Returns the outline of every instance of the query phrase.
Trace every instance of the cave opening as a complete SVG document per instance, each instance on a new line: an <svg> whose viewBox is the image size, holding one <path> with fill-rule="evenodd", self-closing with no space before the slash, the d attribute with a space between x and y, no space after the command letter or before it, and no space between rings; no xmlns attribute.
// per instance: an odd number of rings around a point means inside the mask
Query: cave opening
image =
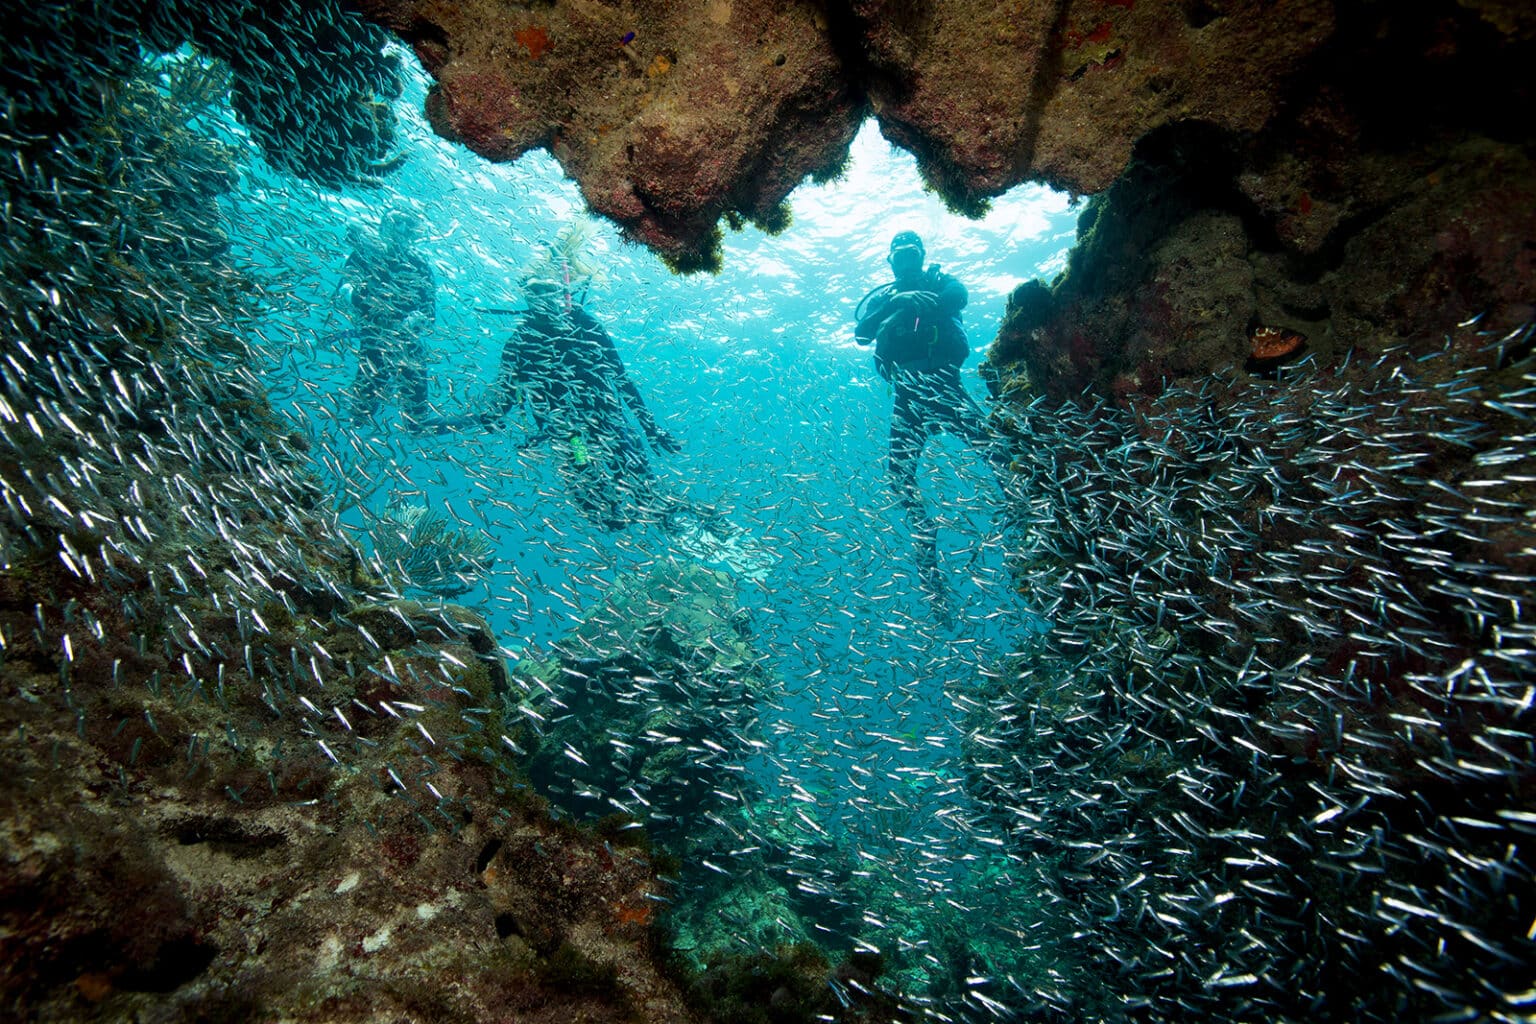
<svg viewBox="0 0 1536 1024"><path fill-rule="evenodd" d="M412 567L397 541L425 522L485 539L487 553L455 574L429 571L405 580L408 596L447 596L485 616L503 649L524 665L559 648L594 610L612 606L615 584L656 573L659 562L693 558L731 577L729 595L686 575L671 583L731 604L721 634L763 672L749 700L713 706L695 725L705 770L673 770L680 807L614 781L639 779L649 721L626 717L636 703L688 705L688 651L649 639L639 659L588 649L562 669L560 717L604 728L545 742L530 773L559 805L590 818L616 809L654 819L700 890L709 878L697 864L725 859L716 824L687 817L720 787L738 794L755 824L729 827L771 838L732 845L757 848L781 914L722 912L731 899L693 900L671 922L680 946L708 951L747 935L764 949L786 941L820 941L830 953L856 941L863 912L908 919L891 933L939 929L941 898L990 907L1016 931L1031 927L1033 910L1010 902L1011 874L994 828L980 821L969 801L956 693L980 692L1025 635L1050 628L1040 606L1011 586L1006 518L1000 513L993 468L955 436L933 437L917 482L935 516L936 556L953 570L954 618L934 622L911 550L911 527L885 479L891 400L869 351L852 338L858 300L891 277L886 252L898 231L920 234L928 258L964 284L970 356L961 367L962 385L983 410L992 403L978 370L1017 284L1056 277L1066 265L1081 207L1069 196L1036 184L1014 188L973 221L952 212L922 184L915 161L866 122L839 177L804 183L789 197L791 223L771 235L751 226L726 234L720 272L678 276L607 223L584 216L581 194L546 152L495 165L434 134L422 115L427 80L415 76L394 105L403 160L398 171L365 188L316 188L252 158L225 203L233 249L254 275L285 282L257 329L270 395L295 434L302 435L340 525L385 568ZM746 553L726 552L690 531L685 545L660 522L605 531L571 497L571 481L520 420L499 432L462 424L490 402L503 347L526 301L521 282L555 250L576 281L559 283L608 330L648 409L681 450L650 453L658 485L728 520ZM356 245L401 211L418 221L415 243L437 286L425 384L431 416L459 424L452 431L411 431L397 394L360 419L354 411L359 359L349 328L345 266ZM900 958L904 984L924 993L961 989L966 943L947 935L948 948L911 947ZM712 768L709 745L733 729L752 740L726 775ZM668 712L673 732L689 738L684 712Z"/></svg>

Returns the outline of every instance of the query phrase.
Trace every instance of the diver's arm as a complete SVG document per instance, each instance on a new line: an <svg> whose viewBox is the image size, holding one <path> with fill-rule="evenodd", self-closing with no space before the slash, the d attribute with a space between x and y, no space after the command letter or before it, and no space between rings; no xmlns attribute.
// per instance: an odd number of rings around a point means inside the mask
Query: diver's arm
<svg viewBox="0 0 1536 1024"><path fill-rule="evenodd" d="M884 310L893 312L898 308L904 308L916 316L957 316L968 302L968 292L957 278L934 268L926 273L920 282L913 282L904 290L896 292L890 296Z"/></svg>
<svg viewBox="0 0 1536 1024"><path fill-rule="evenodd" d="M622 399L653 446L674 453L681 451L679 443L667 432L660 427L646 405L640 391L628 374L612 338L601 325L587 313L584 325L597 340L602 351L607 371L606 375L612 382Z"/></svg>
<svg viewBox="0 0 1536 1024"><path fill-rule="evenodd" d="M501 425L507 414L517 402L520 396L523 373L521 351L525 342L520 332L511 336L504 347L496 380L492 390L493 395L490 407L480 415L480 423L488 430L495 429Z"/></svg>
<svg viewBox="0 0 1536 1024"><path fill-rule="evenodd" d="M533 429L516 446L520 452L535 447L547 440L552 432L550 420L536 403L517 384L509 382L502 388L494 407L480 415L479 422L487 430L495 429L501 425L509 411L516 405L521 405L533 425Z"/></svg>
<svg viewBox="0 0 1536 1024"><path fill-rule="evenodd" d="M651 429L654 425L654 419L651 415L638 388L628 374L616 353L610 363L611 369L610 376L623 400L632 413L645 429L647 434L651 434Z"/></svg>
<svg viewBox="0 0 1536 1024"><path fill-rule="evenodd" d="M681 451L681 446L671 434L661 428L647 407L637 387L619 363L617 382L620 393L635 419L650 442L655 447L675 454Z"/></svg>
<svg viewBox="0 0 1536 1024"><path fill-rule="evenodd" d="M890 311L889 307L894 285L884 285L882 294L880 289L864 300L868 304L862 317L857 320L854 333L854 341L863 347L873 343L880 325Z"/></svg>
<svg viewBox="0 0 1536 1024"><path fill-rule="evenodd" d="M936 293L937 311L946 316L958 314L968 303L968 293L963 284L954 276L939 271L936 275L940 287Z"/></svg>

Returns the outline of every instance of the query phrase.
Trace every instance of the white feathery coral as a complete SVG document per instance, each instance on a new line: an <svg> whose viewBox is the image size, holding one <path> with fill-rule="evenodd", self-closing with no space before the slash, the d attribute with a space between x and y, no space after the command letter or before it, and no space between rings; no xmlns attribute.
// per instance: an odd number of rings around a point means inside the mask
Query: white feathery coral
<svg viewBox="0 0 1536 1024"><path fill-rule="evenodd" d="M494 563L494 542L484 532L470 532L451 525L448 517L423 505L397 504L389 507L369 531L376 559L386 574L404 585L443 597L465 594Z"/></svg>

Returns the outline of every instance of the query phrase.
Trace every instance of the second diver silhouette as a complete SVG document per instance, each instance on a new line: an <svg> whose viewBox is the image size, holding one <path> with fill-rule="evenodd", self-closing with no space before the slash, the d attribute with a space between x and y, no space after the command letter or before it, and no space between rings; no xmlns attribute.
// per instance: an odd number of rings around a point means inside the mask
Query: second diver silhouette
<svg viewBox="0 0 1536 1024"><path fill-rule="evenodd" d="M635 522L658 521L687 504L660 491L645 447L630 421L631 416L652 449L676 454L682 448L671 434L660 428L622 362L615 343L600 323L556 280L533 275L521 286L528 303L504 347L490 407L480 418L486 428L498 427L513 408L520 405L530 415L534 429L521 448L547 444L558 457L560 477L573 501L592 522L607 530L619 530Z"/></svg>
<svg viewBox="0 0 1536 1024"><path fill-rule="evenodd" d="M590 271L569 252L575 247L566 232L552 244L546 257L525 276L520 287L527 303L503 349L490 407L478 417L487 430L500 426L516 406L526 411L534 427L520 448L546 445L555 456L564 489L589 521L609 532L648 522L659 525L678 549L704 562L713 562L749 578L761 580L778 558L712 508L666 492L655 477L648 452L680 453L682 445L658 424L626 369L611 335L574 295L573 281L590 279Z"/></svg>

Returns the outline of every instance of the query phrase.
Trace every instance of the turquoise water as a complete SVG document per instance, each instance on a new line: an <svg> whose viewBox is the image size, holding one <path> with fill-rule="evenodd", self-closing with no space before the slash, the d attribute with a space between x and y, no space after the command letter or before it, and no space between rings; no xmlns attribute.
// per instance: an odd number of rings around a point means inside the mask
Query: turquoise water
<svg viewBox="0 0 1536 1024"><path fill-rule="evenodd" d="M808 816L923 904L965 906L968 885L1008 886L1002 841L973 817L960 785L960 700L1018 646L1019 634L1050 629L1010 584L1000 492L987 465L955 439L931 442L919 478L939 528L940 561L956 593L956 621L937 624L916 587L908 529L884 481L891 397L852 335L854 307L865 291L890 279L883 255L894 231L918 230L930 256L971 291L965 320L974 350L961 375L979 402L989 404L976 369L1018 281L1059 272L1073 238L1077 211L1066 197L1039 186L1018 187L978 223L952 215L921 186L912 157L889 146L870 124L858 135L846 175L827 186L804 185L791 196L794 224L774 239L753 229L727 236L720 275L679 277L600 222L585 255L603 271L590 285L587 307L605 323L654 416L682 443L682 454L652 456L664 490L717 506L778 558L765 578L739 580L757 648L784 686L762 718L768 745L754 765L774 807ZM242 186L228 199L231 235L254 276L265 281L271 308L256 333L273 399L311 443L317 471L333 490L342 521L361 541L391 500L428 505L494 540L496 565L456 601L484 614L510 655L556 640L619 573L648 565L671 544L657 528L596 531L567 499L544 448L518 452L523 427L419 437L404 432L393 405L362 428L350 423L348 393L356 367L340 276L349 226L373 227L386 209L410 209L427 224L419 248L437 274L438 321L428 336L431 404L443 415L463 414L484 401L512 318L484 310L521 308L515 281L560 229L582 216L580 195L547 154L532 154L513 165L491 165L430 133L420 114L426 82L417 76L398 106L411 158L382 188L327 192L267 169L252 149ZM239 137L234 121L213 127Z"/></svg>

